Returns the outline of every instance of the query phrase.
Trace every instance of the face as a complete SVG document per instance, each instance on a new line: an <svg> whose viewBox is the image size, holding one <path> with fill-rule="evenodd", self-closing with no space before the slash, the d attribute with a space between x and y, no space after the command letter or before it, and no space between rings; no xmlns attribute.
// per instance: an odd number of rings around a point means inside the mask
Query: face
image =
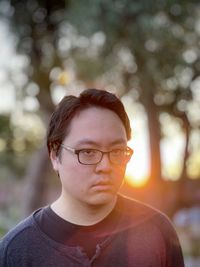
<svg viewBox="0 0 200 267"><path fill-rule="evenodd" d="M67 200L75 203L77 202L92 205L105 205L113 201L123 181L126 165L118 165L111 163L108 157L108 154L104 154L103 158L98 164L92 165L83 165L78 162L77 155L72 152L61 148L60 154L57 158L54 152L51 153L51 159L54 170L58 171L61 180L62 188L62 193ZM125 148L127 144L126 132L123 124L118 116L113 112L107 109L95 107L91 107L82 111L73 118L70 125L69 132L63 141L63 145L76 149L83 149L87 148L98 149L104 151L109 151L118 148Z"/></svg>

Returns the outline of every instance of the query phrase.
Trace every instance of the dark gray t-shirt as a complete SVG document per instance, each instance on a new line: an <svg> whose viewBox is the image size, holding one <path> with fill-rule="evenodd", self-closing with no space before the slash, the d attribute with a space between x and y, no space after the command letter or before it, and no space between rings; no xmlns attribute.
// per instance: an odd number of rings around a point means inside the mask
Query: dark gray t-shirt
<svg viewBox="0 0 200 267"><path fill-rule="evenodd" d="M116 219L115 224L105 224L103 228L99 231L95 226L93 231L97 233L96 240L92 245L92 250L89 249L89 257L87 254L87 245L84 249L84 244L91 241L92 232L89 239L77 245L68 243L69 239L64 236L62 240L55 236L45 229L43 229L45 224L41 224L41 220L38 220L38 214L46 208L36 212L18 225L5 236L0 243L0 267L49 267L53 266L64 267L87 267L91 266L98 267L182 267L184 266L182 253L178 239L173 227L165 215L151 208L136 201L119 196L114 212ZM60 231L56 223L52 232Z"/></svg>

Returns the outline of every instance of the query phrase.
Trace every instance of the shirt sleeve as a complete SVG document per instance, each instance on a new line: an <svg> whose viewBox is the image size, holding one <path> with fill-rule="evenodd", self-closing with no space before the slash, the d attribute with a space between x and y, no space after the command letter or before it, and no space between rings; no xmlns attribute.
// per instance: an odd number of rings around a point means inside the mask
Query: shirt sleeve
<svg viewBox="0 0 200 267"><path fill-rule="evenodd" d="M1 267L5 267L7 266L6 263L7 254L6 256L7 247L7 243L6 240L2 239L1 241L0 239L0 265Z"/></svg>
<svg viewBox="0 0 200 267"><path fill-rule="evenodd" d="M164 240L166 257L166 267L175 267L173 266L179 267L183 267L185 266L184 263L183 255L180 243L176 232L174 227L171 222L165 215L161 214L158 214L159 218L156 223L158 224L158 227L160 230Z"/></svg>

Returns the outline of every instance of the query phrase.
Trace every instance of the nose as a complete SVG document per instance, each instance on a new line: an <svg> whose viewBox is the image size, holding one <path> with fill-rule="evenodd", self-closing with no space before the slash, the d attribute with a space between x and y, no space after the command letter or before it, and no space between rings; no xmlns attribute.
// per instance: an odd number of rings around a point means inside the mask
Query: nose
<svg viewBox="0 0 200 267"><path fill-rule="evenodd" d="M110 172L112 167L112 163L110 162L109 155L107 154L103 154L102 159L96 166L96 171Z"/></svg>

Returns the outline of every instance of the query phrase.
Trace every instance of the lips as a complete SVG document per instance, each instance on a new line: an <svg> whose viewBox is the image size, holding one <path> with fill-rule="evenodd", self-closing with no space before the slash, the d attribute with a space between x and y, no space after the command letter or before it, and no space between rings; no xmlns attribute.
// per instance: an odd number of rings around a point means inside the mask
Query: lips
<svg viewBox="0 0 200 267"><path fill-rule="evenodd" d="M112 189L113 187L113 183L112 183L109 181L99 181L92 186L92 187L99 191L107 191Z"/></svg>

